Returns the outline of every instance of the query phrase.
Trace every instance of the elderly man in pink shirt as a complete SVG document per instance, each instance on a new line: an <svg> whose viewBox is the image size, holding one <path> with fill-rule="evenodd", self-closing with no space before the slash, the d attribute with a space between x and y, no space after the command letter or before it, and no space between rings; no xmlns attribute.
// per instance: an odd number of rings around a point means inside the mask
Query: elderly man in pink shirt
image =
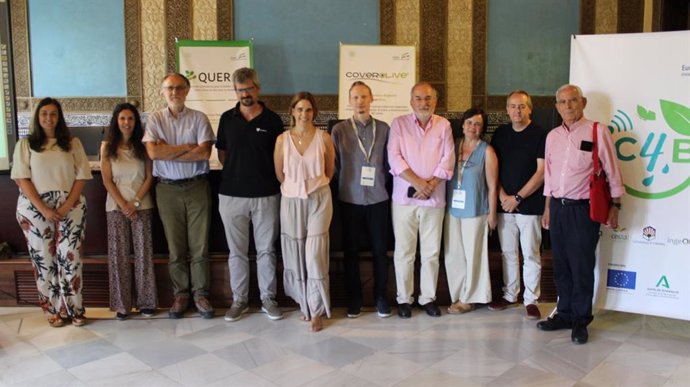
<svg viewBox="0 0 690 387"><path fill-rule="evenodd" d="M563 120L563 124L553 129L547 136L545 151L544 193L546 197L545 210L542 220L542 226L550 231L553 255L554 273L558 296L557 313L552 317L538 323L537 328L546 331L572 328L571 337L572 343L583 344L588 340L587 326L592 320L592 302L594 287L595 250L599 239L600 223L591 220L589 214L590 176L593 169L593 130L594 122L584 117L584 111L587 101L579 87L574 85L564 85L556 92L556 107ZM621 208L620 198L625 193L611 135L606 125L597 125L597 139L598 157L608 178L613 203L609 210L606 226L613 228L618 227L618 215Z"/></svg>
<svg viewBox="0 0 690 387"><path fill-rule="evenodd" d="M393 176L392 215L395 243L394 261L397 286L398 315L402 318L411 318L411 306L413 302L414 276L414 265L418 232L421 246L420 294L417 301L429 316L436 317L441 315L440 309L435 304L439 262L439 254L445 205L445 182L452 178L455 159L451 127L449 121L442 117L434 114L437 101L437 92L428 82L420 82L412 88L410 101L414 113L396 117L392 122L387 146L391 171Z"/></svg>

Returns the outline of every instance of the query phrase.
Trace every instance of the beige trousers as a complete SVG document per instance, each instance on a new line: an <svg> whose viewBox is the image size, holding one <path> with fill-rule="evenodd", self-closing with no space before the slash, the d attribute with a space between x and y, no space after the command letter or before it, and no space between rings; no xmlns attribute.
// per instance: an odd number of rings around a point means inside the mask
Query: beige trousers
<svg viewBox="0 0 690 387"><path fill-rule="evenodd" d="M397 300L398 304L413 302L414 278L414 267L417 245L417 236L419 233L421 262L420 279L420 294L418 298L418 304L424 305L435 300L438 276L440 247L444 212L445 208L432 208L409 205L401 205L393 203L392 208L392 216L395 241L394 263L395 267L397 292Z"/></svg>
<svg viewBox="0 0 690 387"><path fill-rule="evenodd" d="M451 302L476 303L488 303L492 300L488 255L488 236L487 215L470 218L458 218L446 213L444 224L445 229L444 236L444 258L449 287Z"/></svg>

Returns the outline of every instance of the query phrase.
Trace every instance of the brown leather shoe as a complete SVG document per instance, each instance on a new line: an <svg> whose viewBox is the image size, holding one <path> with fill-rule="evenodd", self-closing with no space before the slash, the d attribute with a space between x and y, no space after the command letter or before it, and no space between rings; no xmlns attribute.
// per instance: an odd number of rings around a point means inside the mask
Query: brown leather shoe
<svg viewBox="0 0 690 387"><path fill-rule="evenodd" d="M540 311L537 306L537 305L533 304L529 304L525 306L526 310L526 313L525 318L531 320L537 320L541 319L541 315Z"/></svg>
<svg viewBox="0 0 690 387"><path fill-rule="evenodd" d="M510 302L505 299L501 297L501 298L497 300L490 303L488 307L488 310L493 311L500 311L505 309L515 304L515 302Z"/></svg>
<svg viewBox="0 0 690 387"><path fill-rule="evenodd" d="M189 305L189 297L185 295L179 295L175 297L173 304L169 310L169 319L177 319L182 318Z"/></svg>
<svg viewBox="0 0 690 387"><path fill-rule="evenodd" d="M198 311L202 318L206 319L210 319L214 317L214 310L208 299L204 296L198 296L195 301L195 304Z"/></svg>

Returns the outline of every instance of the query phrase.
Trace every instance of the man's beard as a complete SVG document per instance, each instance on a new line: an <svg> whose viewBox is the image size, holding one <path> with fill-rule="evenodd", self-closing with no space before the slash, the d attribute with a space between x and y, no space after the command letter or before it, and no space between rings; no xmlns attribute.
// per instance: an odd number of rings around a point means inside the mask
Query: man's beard
<svg viewBox="0 0 690 387"><path fill-rule="evenodd" d="M415 116L416 116L418 120L423 121L427 120L430 116L431 118L432 112L429 110L425 110L427 111L421 111L415 112Z"/></svg>
<svg viewBox="0 0 690 387"><path fill-rule="evenodd" d="M251 97L245 97L240 99L241 104L245 106L250 107L254 105L255 104L255 100Z"/></svg>

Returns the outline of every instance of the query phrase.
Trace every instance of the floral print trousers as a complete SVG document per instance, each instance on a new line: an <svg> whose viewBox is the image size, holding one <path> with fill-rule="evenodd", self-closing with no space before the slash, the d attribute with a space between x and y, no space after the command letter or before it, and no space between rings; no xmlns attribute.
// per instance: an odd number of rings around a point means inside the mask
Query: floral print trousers
<svg viewBox="0 0 690 387"><path fill-rule="evenodd" d="M20 193L17 205L17 220L24 234L27 243L29 255L33 265L40 305L43 310L51 314L64 313L70 316L81 316L85 311L82 300L82 272L81 249L84 238L87 208L85 198L81 196L75 205L61 221L55 222L46 219L24 194ZM40 196L42 201L52 208L57 208L67 200L68 192L56 191L49 191Z"/></svg>

